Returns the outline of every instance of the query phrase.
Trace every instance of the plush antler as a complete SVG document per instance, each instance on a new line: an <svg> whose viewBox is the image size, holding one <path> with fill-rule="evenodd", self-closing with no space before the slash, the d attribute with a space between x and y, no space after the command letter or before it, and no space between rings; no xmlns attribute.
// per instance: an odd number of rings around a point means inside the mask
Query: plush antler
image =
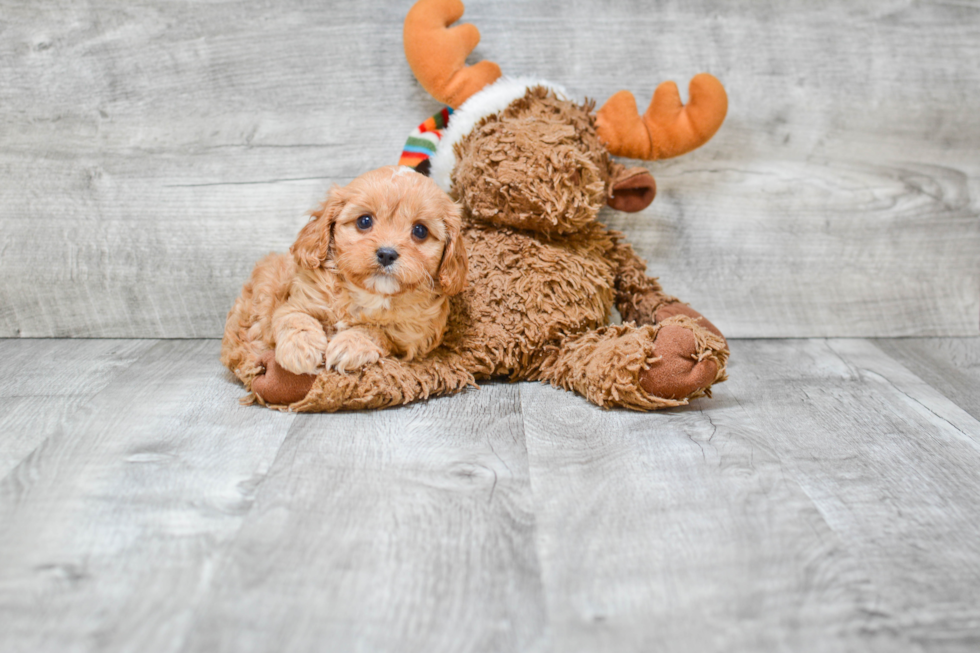
<svg viewBox="0 0 980 653"><path fill-rule="evenodd" d="M650 105L641 120L634 97L629 91L620 91L613 95L597 113L597 131L611 153L620 156L648 160L670 158L690 151L706 143L718 130L725 118L728 102L725 89L715 77L703 72L692 79L689 86L689 101L686 106L681 103L677 87L673 82L665 82L656 89Z"/></svg>
<svg viewBox="0 0 980 653"><path fill-rule="evenodd" d="M469 23L450 28L451 24L461 18L465 8L460 0L419 0L411 9L405 19L403 35L406 58L418 81L434 98L456 109L471 96L500 77L501 73L499 66L493 62L482 61L472 66L465 66L466 56L479 44L480 34L476 27Z"/></svg>

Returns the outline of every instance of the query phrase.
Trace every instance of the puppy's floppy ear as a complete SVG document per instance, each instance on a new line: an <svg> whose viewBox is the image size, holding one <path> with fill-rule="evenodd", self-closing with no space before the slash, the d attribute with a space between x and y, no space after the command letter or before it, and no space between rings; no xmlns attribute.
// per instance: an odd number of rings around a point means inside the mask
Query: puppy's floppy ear
<svg viewBox="0 0 980 653"><path fill-rule="evenodd" d="M334 185L330 190L327 197L317 210L311 212L311 220L301 230L295 242L290 249L298 264L311 269L320 268L332 255L334 225L339 214L346 204L349 198L349 193L346 188Z"/></svg>
<svg viewBox="0 0 980 653"><path fill-rule="evenodd" d="M462 221L460 209L456 204L452 202L452 208L445 218L447 234L441 262L438 272L438 281L444 293L451 296L462 292L466 285L468 269L468 259L462 236Z"/></svg>

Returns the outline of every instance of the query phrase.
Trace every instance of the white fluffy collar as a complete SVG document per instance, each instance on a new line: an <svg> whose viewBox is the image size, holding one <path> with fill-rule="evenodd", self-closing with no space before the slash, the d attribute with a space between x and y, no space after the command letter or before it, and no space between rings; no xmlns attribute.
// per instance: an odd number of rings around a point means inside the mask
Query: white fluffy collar
<svg viewBox="0 0 980 653"><path fill-rule="evenodd" d="M538 85L552 90L559 98L568 99L565 88L540 79L525 77L514 78L503 77L475 94L453 113L438 145L435 154L431 157L430 177L447 193L451 186L451 174L457 162L453 146L470 133L479 121L485 117L502 111L515 100L523 97L527 90Z"/></svg>

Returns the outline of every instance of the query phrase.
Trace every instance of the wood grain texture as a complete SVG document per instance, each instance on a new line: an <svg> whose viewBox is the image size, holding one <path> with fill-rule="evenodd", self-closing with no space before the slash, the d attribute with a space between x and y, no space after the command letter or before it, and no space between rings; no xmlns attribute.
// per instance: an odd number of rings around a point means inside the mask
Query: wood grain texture
<svg viewBox="0 0 980 653"><path fill-rule="evenodd" d="M522 388L542 567L547 594L550 631L555 651L777 651L906 650L907 641L893 632L893 618L876 612L876 594L868 575L801 486L787 471L764 429L759 429L735 400L720 388L714 400L685 409L653 414L603 412L577 397L541 385Z"/></svg>
<svg viewBox="0 0 980 653"><path fill-rule="evenodd" d="M973 383L977 338L899 342L856 340L732 341L731 380L694 406L652 414L600 410L575 395L536 384L489 384L461 395L394 410L330 415L296 415L237 405L242 389L217 362L218 341L0 341L0 354L14 373L0 385L4 456L25 455L0 481L0 648L4 653L383 650L410 651L974 651L980 641L980 502L980 421L932 382L956 370ZM44 440L17 448L42 431Z"/></svg>
<svg viewBox="0 0 980 653"><path fill-rule="evenodd" d="M731 336L820 336L975 335L980 329L980 208L980 124L973 109L980 104L980 7L974 2L781 3L777 9L755 2L534 2L470 0L466 15L484 34L475 57L495 59L510 74L538 74L564 85L576 96L603 99L627 87L645 104L657 82L710 70L724 82L732 97L728 120L711 144L675 161L651 164L661 194L641 215L606 214L603 218L626 233L667 289L701 309ZM410 0L369 3L243 2L121 4L98 0L84 5L16 0L5 4L0 32L0 336L202 337L219 335L225 314L255 260L270 249L284 250L331 181L343 183L364 170L395 161L408 131L438 108L414 81L401 53L400 30Z"/></svg>
<svg viewBox="0 0 980 653"><path fill-rule="evenodd" d="M727 390L744 407L747 416L767 434L767 441L783 463L784 472L798 482L873 583L874 616L891 623L894 630L925 651L973 651L980 640L980 548L980 504L976 499L980 490L980 422L866 340L738 342L732 359L746 361L734 369Z"/></svg>
<svg viewBox="0 0 980 653"><path fill-rule="evenodd" d="M136 362L154 343L150 341L0 339L0 359L3 363L4 374L0 380L0 480L47 438L63 430L74 414L80 410L121 372Z"/></svg>
<svg viewBox="0 0 980 653"><path fill-rule="evenodd" d="M534 544L534 528L518 386L490 384L480 390L411 407L380 412L298 416L242 530L215 574L215 583L202 607L184 651L526 651L543 636L545 617L540 575Z"/></svg>
<svg viewBox="0 0 980 653"><path fill-rule="evenodd" d="M236 403L243 391L217 363L219 342L155 342L127 368L118 370L105 388L8 474L0 485L0 650L13 653L36 651L177 651L199 600L207 588L221 547L235 534L295 415L247 409Z"/></svg>
<svg viewBox="0 0 980 653"><path fill-rule="evenodd" d="M975 418L980 419L980 338L909 338L905 339L879 339L874 341L875 345L907 368Z"/></svg>
<svg viewBox="0 0 980 653"><path fill-rule="evenodd" d="M555 650L673 651L876 650L972 651L978 643L980 568L980 504L980 423L866 341L734 341L730 382L718 387L715 398L687 408L650 415L603 412L576 397L541 386L523 387L527 445L535 498L539 547Z"/></svg>

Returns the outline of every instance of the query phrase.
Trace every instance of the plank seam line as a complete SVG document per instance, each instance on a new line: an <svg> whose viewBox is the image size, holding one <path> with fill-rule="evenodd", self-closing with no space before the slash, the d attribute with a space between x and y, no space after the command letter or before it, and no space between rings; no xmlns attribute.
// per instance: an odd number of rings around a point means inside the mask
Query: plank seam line
<svg viewBox="0 0 980 653"><path fill-rule="evenodd" d="M980 442L977 442L974 437L957 426L941 415L937 413L931 408L906 392L897 387L890 379L878 373L868 369L862 369L863 372L882 381L898 393L917 405L921 407L959 433L980 452ZM961 408L949 399L943 396L950 404L961 410ZM935 388L923 380L922 383L937 392ZM970 415L969 417L975 421L978 421ZM895 361L900 365L902 363ZM922 379L916 375L916 378Z"/></svg>
<svg viewBox="0 0 980 653"><path fill-rule="evenodd" d="M189 184L164 184L163 188L188 188L201 187L224 186L257 185L273 184L277 183L301 181L322 180L331 179L331 177L323 176L315 176L313 177L284 178L268 180L246 181L212 182Z"/></svg>
<svg viewBox="0 0 980 653"><path fill-rule="evenodd" d="M896 392L952 428L957 433L976 450L980 452L980 442L971 435L964 431L915 397L900 388L889 378L867 367L853 364L844 358L844 356L831 346L829 340L825 339L826 347L831 352L850 370L854 371L860 376L866 376L874 378L882 382ZM924 386L934 392L956 409L963 413L974 422L979 421L968 413L951 399L947 397L939 390L923 379L897 359L875 345L872 339L864 338L863 342L867 343L887 359L899 367Z"/></svg>
<svg viewBox="0 0 980 653"><path fill-rule="evenodd" d="M290 411L284 411L279 414L291 416L292 421L266 471L252 489L252 500L247 509L239 518L239 523L233 532L222 545L215 546L212 553L211 562L212 570L219 570L232 552L232 548L238 541L249 517L255 508L260 490L264 484L268 480L269 474L275 467L282 454L285 445L296 423L296 418L301 414ZM189 640L199 619L197 609L212 593L216 576L212 573L205 588L201 589L198 602L194 607L189 624L181 635L179 646L174 650L185 651Z"/></svg>

